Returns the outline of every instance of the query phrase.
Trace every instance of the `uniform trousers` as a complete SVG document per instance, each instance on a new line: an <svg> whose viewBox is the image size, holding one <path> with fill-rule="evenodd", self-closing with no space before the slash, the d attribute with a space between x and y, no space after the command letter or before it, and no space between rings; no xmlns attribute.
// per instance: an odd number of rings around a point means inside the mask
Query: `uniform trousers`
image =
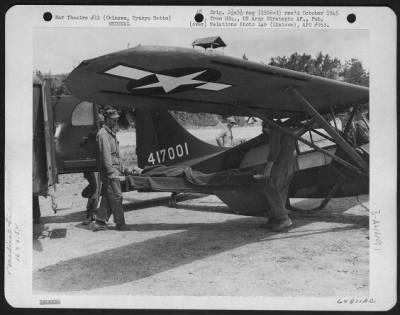
<svg viewBox="0 0 400 315"><path fill-rule="evenodd" d="M107 223L112 213L114 221L118 225L125 224L124 212L122 202L123 198L122 196L121 185L119 179L102 178L102 182L101 201L99 206L96 210L96 221L100 221L104 223Z"/></svg>
<svg viewBox="0 0 400 315"><path fill-rule="evenodd" d="M40 220L41 216L41 212L40 207L39 200L38 196L33 196L33 220Z"/></svg>
<svg viewBox="0 0 400 315"><path fill-rule="evenodd" d="M279 221L287 219L288 217L286 206L286 203L288 195L289 186L291 182L291 178L292 177L288 178L278 186L270 180L267 181L264 192L269 204L269 215L272 220Z"/></svg>
<svg viewBox="0 0 400 315"><path fill-rule="evenodd" d="M296 164L295 143L293 139L288 136L283 136L280 151L272 167L270 176L267 179L264 192L269 204L269 213L272 220L280 221L288 218L286 206L288 195L289 187L297 168Z"/></svg>

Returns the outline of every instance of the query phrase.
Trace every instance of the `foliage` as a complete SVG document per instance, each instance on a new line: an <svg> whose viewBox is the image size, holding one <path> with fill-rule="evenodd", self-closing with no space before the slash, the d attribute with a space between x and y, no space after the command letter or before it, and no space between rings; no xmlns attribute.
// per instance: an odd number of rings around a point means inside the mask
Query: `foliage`
<svg viewBox="0 0 400 315"><path fill-rule="evenodd" d="M52 82L56 82L54 85L54 94L57 96L66 95L70 95L70 94L66 85L65 82L67 75L63 74L61 77L58 81L52 80ZM53 88L53 85L52 86Z"/></svg>
<svg viewBox="0 0 400 315"><path fill-rule="evenodd" d="M66 74L52 75L51 72L45 73L43 73L37 69L36 74L40 80L48 79L50 81L51 93L52 96L70 95L70 92L69 92L67 87L65 81L68 75Z"/></svg>
<svg viewBox="0 0 400 315"><path fill-rule="evenodd" d="M356 84L364 86L369 86L369 72L368 72L363 68L362 63L358 60L354 58L346 62L342 72L339 74L343 77L343 81Z"/></svg>
<svg viewBox="0 0 400 315"><path fill-rule="evenodd" d="M304 54L300 55L297 52L288 57L285 56L281 57L271 58L270 65L276 66L297 71L304 72L315 75L330 78L335 78L340 70L340 61L336 58L332 59L328 54L324 55L320 52L314 59L311 55Z"/></svg>
<svg viewBox="0 0 400 315"><path fill-rule="evenodd" d="M347 60L343 66L339 59L333 58L327 54L320 52L314 57L311 56L304 53L300 54L296 52L289 56L280 56L271 58L269 65L307 73L314 75L332 79L339 79L351 83L367 86L369 85L369 74L363 67L361 61L354 58L348 61Z"/></svg>
<svg viewBox="0 0 400 315"><path fill-rule="evenodd" d="M218 122L219 119L217 115L206 113L190 113L178 111L173 111L171 112L174 117L181 125L186 126L215 126Z"/></svg>

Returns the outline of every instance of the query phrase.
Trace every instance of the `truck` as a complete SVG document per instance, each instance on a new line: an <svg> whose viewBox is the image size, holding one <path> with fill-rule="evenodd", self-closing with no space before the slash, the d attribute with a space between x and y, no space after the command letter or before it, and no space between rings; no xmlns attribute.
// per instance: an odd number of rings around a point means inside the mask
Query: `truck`
<svg viewBox="0 0 400 315"><path fill-rule="evenodd" d="M86 173L99 171L96 156L96 134L99 128L98 106L90 102L83 101L71 95L51 96L51 79L40 80L35 74L33 78L33 139L32 192L34 201L39 196L51 197L53 210L56 211L57 207L55 196L58 175L72 173Z"/></svg>

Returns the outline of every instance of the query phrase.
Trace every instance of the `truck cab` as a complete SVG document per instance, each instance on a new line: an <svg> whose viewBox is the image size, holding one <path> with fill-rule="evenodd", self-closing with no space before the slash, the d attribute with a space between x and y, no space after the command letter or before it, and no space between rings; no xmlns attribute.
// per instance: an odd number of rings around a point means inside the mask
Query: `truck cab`
<svg viewBox="0 0 400 315"><path fill-rule="evenodd" d="M97 105L92 103L81 100L69 95L51 97L50 92L50 82L46 79L42 81L38 78L34 76L33 83L33 196L44 196L51 195L51 190L55 190L55 185L58 181L57 176L60 174L72 173L95 172L98 170L97 160L96 139L96 133L99 128L98 111Z"/></svg>
<svg viewBox="0 0 400 315"><path fill-rule="evenodd" d="M56 165L58 174L85 172L92 172L97 171L96 148L96 134L99 128L98 115L98 110L96 105L92 103L80 100L72 96L68 96L52 97L52 104L54 115L54 133L55 155Z"/></svg>

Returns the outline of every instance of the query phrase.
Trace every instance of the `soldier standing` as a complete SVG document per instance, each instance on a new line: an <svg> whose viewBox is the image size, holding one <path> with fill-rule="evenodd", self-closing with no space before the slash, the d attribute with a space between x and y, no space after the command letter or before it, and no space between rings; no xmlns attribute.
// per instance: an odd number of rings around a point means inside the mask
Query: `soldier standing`
<svg viewBox="0 0 400 315"><path fill-rule="evenodd" d="M228 143L228 138L231 147L233 144L233 139L232 128L235 123L236 125L236 121L231 117L229 117L226 121L226 123L221 123L220 126L221 126L221 130L217 136L216 139L217 144L221 147L225 147Z"/></svg>
<svg viewBox="0 0 400 315"><path fill-rule="evenodd" d="M270 219L266 226L276 233L284 230L291 226L292 222L287 213L286 204L288 194L289 186L296 170L295 140L287 135L283 135L277 128L272 128L265 124L263 126L263 132L269 136L269 140L270 150L268 155L265 173L267 177L266 186L264 191L270 207Z"/></svg>
<svg viewBox="0 0 400 315"><path fill-rule="evenodd" d="M104 116L106 122L96 135L98 145L100 161L100 177L102 184L100 207L96 211L96 219L93 231L108 230L107 223L112 213L117 230L129 230L125 223L124 212L122 202L123 198L121 188L120 177L122 174L122 167L119 154L119 144L116 137L117 123L119 116L118 112L115 110L107 110Z"/></svg>
<svg viewBox="0 0 400 315"><path fill-rule="evenodd" d="M102 192L99 192L99 187L100 187L98 179L99 179L97 174L93 172L84 172L83 174L85 179L87 180L89 184L82 192L82 197L87 198L86 213L86 219L81 223L84 225L89 225L93 221L95 221L95 211L96 211L99 199L99 194ZM102 128L104 124L104 115L98 113L99 128Z"/></svg>

